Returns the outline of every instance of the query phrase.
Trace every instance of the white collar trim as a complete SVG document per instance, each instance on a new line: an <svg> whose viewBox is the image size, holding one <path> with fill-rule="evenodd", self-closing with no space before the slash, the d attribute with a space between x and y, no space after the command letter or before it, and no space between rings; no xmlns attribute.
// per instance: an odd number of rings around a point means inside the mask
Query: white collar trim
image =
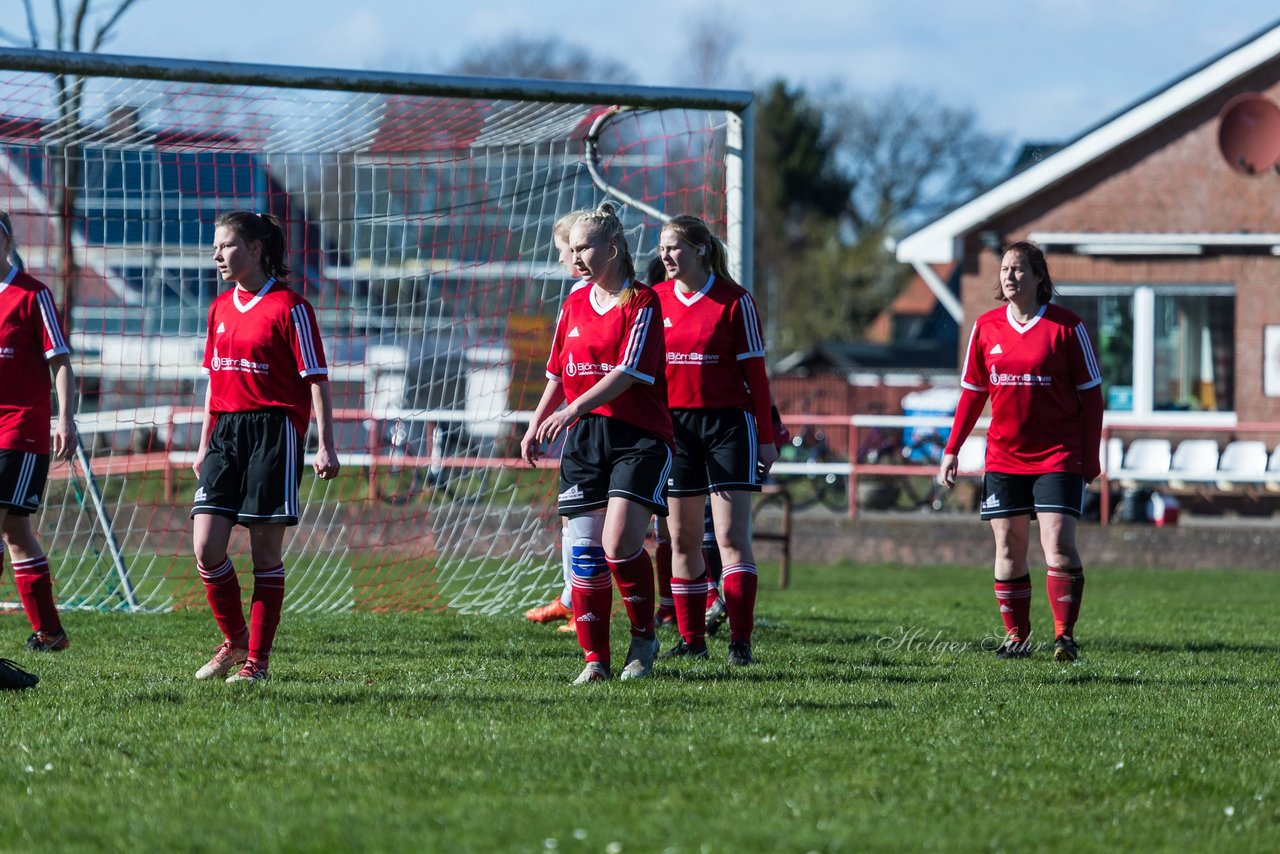
<svg viewBox="0 0 1280 854"><path fill-rule="evenodd" d="M240 301L240 296L242 289L238 283L234 288L232 298L234 304L238 311L242 313L246 313L253 308L276 282L276 277L270 277L259 291L246 303L242 305Z"/></svg>
<svg viewBox="0 0 1280 854"><path fill-rule="evenodd" d="M1012 310L1013 306L1011 304L1006 306L1006 317L1010 325L1019 333L1026 333L1037 323L1044 314L1048 304L1041 305L1036 314L1028 321L1024 325L1014 318Z"/></svg>
<svg viewBox="0 0 1280 854"><path fill-rule="evenodd" d="M686 306L692 305L709 292L715 281L715 273L710 273L707 281L703 288L698 291L691 294L687 294L681 289L678 280L674 286L674 292L678 299Z"/></svg>

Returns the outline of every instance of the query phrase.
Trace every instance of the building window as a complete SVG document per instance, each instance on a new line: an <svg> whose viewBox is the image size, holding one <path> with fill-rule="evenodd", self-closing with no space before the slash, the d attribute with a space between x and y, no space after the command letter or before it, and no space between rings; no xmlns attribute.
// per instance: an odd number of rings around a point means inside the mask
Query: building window
<svg viewBox="0 0 1280 854"><path fill-rule="evenodd" d="M1108 410L1146 416L1185 412L1234 412L1234 337L1235 291L1234 286L1181 286L1173 285L1113 286L1059 285L1057 302L1082 316L1095 341L1103 376L1103 391Z"/></svg>

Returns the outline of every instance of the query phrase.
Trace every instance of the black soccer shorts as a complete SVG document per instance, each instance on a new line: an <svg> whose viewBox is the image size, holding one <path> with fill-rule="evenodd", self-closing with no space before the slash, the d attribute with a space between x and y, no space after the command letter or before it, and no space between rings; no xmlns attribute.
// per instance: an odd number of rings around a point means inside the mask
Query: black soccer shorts
<svg viewBox="0 0 1280 854"><path fill-rule="evenodd" d="M302 477L303 441L283 409L219 414L211 434L190 516L209 514L230 518L240 525L268 524L297 525L300 516L298 490Z"/></svg>

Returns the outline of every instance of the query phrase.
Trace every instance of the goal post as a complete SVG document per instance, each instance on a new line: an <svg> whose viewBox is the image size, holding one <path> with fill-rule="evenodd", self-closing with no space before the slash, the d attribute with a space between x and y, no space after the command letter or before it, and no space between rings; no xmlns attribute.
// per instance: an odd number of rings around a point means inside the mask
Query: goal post
<svg viewBox="0 0 1280 854"><path fill-rule="evenodd" d="M295 611L456 609L468 612L511 612L558 589L560 576L555 464L531 469L518 461L518 443L542 387L554 316L571 283L557 264L550 231L558 216L612 197L625 203L621 216L639 266L653 256L662 221L680 212L702 216L726 242L736 275L750 288L752 95L748 92L490 79L170 60L0 48L0 206L12 213L17 247L27 270L50 286L65 316L78 382L87 489L70 466L54 466L39 523L63 607L151 609L181 607L204 601L191 553L189 511L204 381L200 368L208 306L222 287L210 258L213 224L220 212L238 208L278 214L286 223L293 283L316 308L331 373L342 475L330 483L304 475L302 522L287 536L288 608ZM231 546L240 572L249 573L247 540L239 530Z"/></svg>

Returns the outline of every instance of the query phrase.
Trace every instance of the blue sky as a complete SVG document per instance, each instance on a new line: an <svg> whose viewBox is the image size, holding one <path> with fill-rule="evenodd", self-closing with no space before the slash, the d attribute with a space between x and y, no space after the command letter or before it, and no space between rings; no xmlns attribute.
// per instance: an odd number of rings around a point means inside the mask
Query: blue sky
<svg viewBox="0 0 1280 854"><path fill-rule="evenodd" d="M475 0L465 3L413 0L142 0L122 21L108 53L432 73L444 72L471 47L506 35L553 36L634 67L642 84L681 85L689 82L686 32L698 22L719 15L731 19L737 46L726 85L742 89L778 76L816 88L833 81L857 90L880 91L904 85L932 92L952 105L974 108L984 129L1022 142L1068 139L1120 108L1162 86L1226 48L1280 20L1280 6L1265 0L900 0L739 0L735 2L664 0L594 5L578 0ZM21 33L25 28L11 17L4 27ZM113 0L96 0L98 9L113 7Z"/></svg>

